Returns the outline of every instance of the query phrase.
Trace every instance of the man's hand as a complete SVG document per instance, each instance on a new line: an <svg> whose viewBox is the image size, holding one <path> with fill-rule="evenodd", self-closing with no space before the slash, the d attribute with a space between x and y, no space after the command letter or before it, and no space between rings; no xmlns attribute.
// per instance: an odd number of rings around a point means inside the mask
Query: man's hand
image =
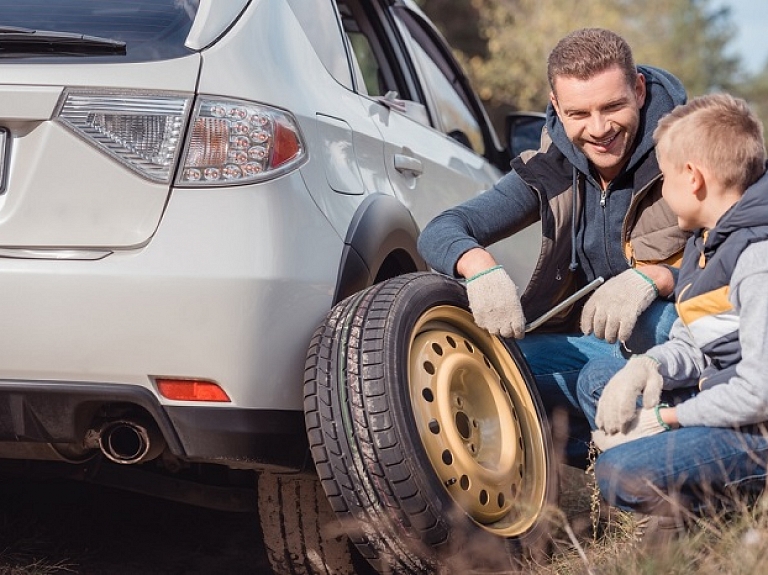
<svg viewBox="0 0 768 575"><path fill-rule="evenodd" d="M616 446L639 438L652 436L670 429L670 427L662 422L657 407L650 409L644 409L638 410L636 415L627 431L611 434L601 430L592 431L592 440L601 451L605 451Z"/></svg>
<svg viewBox="0 0 768 575"><path fill-rule="evenodd" d="M467 280L466 288L470 307L476 324L493 335L499 335L503 337L509 337L513 336L518 339L524 337L525 329L525 320L515 284L501 266L496 266L476 274Z"/></svg>
<svg viewBox="0 0 768 575"><path fill-rule="evenodd" d="M623 342L629 338L639 316L658 296L658 290L654 282L646 275L634 269L629 269L612 278L595 291L584 306L581 317L581 329L584 334L594 333L598 337L613 344L617 339Z"/></svg>
<svg viewBox="0 0 768 575"><path fill-rule="evenodd" d="M601 429L609 434L614 434L623 430L635 415L638 395L643 394L643 407L648 410L659 404L663 382L663 378L659 372L659 362L648 355L639 355L631 358L624 367L613 376L604 389L598 402L595 420L596 425Z"/></svg>

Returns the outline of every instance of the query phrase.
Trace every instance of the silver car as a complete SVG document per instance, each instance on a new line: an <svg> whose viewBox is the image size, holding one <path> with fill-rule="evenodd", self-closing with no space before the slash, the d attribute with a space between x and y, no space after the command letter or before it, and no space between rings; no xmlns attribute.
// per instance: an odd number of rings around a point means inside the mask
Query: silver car
<svg viewBox="0 0 768 575"><path fill-rule="evenodd" d="M334 305L372 285L427 267L414 248L419 231L435 214L490 187L508 167L510 152L500 145L477 98L441 37L412 0L24 0L0 1L0 458L88 471L89 478L182 499L178 481L212 489L191 502L220 507L233 506L217 489L248 486L259 475L260 514L276 572L294 572L285 550L296 544L306 557L309 534L276 536L291 511L280 492L300 481L319 499L304 419L305 360L313 332ZM538 246L538 231L533 229L495 252L519 284L528 280ZM325 546L321 561L351 572L367 568L343 541L337 554ZM119 474L129 467L151 479Z"/></svg>

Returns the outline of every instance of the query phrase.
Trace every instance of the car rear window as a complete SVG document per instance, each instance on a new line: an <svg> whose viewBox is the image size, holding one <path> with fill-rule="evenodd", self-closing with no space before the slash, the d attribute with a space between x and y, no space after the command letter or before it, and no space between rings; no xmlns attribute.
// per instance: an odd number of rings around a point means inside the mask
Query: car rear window
<svg viewBox="0 0 768 575"><path fill-rule="evenodd" d="M150 61L180 57L192 53L184 44L197 11L200 0L0 0L0 57L6 63L16 60L26 62L31 58L61 61L95 56L100 60L127 62ZM74 55L55 47L44 53L39 49L26 49L10 42L3 43L2 37L17 32L17 28L37 31L74 33L125 42L125 55L106 55L82 54Z"/></svg>

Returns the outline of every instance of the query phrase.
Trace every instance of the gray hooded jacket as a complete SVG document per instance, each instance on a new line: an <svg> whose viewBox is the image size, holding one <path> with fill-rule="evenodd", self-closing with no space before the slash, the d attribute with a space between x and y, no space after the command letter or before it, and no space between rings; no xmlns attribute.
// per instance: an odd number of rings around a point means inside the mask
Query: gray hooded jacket
<svg viewBox="0 0 768 575"><path fill-rule="evenodd" d="M511 171L488 191L439 215L424 228L419 240L419 251L428 263L439 272L456 276L455 264L466 251L476 247L485 247L519 231L536 221L542 221L542 247L532 278L521 298L526 317L536 317L596 277L610 278L638 263L677 263L688 235L677 227L676 218L661 197L661 176L656 159L652 134L660 118L686 99L682 85L674 76L658 68L638 67L646 79L646 101L640 113L640 123L630 160L604 192L591 171L588 159L570 141L551 103L547 109L546 131L540 151L513 159ZM573 309L545 324L544 330L575 330L579 310Z"/></svg>
<svg viewBox="0 0 768 575"><path fill-rule="evenodd" d="M671 329L669 341L648 350L647 354L660 361L665 390L698 385L702 392L677 406L678 419L683 426L739 426L768 421L768 380L765 375L765 359L768 355L768 298L765 287L768 277L768 174L745 191L743 196L706 235L700 230L689 240L680 272L680 280L676 289L679 317Z"/></svg>

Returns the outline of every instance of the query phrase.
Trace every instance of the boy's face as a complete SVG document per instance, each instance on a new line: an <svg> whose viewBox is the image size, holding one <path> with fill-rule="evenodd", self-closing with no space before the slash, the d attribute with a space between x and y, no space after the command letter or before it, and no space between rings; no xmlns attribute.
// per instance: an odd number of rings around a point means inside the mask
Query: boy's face
<svg viewBox="0 0 768 575"><path fill-rule="evenodd" d="M668 143L663 139L656 147L658 163L663 176L662 195L672 211L677 216L678 224L681 229L689 231L703 227L698 220L700 204L697 197L692 176L690 163L686 163L681 166L677 166L669 159Z"/></svg>
<svg viewBox="0 0 768 575"><path fill-rule="evenodd" d="M644 75L638 74L634 85L629 85L622 69L617 65L584 80L568 76L560 76L554 79L555 91L550 95L550 99L564 127L568 137L578 149L582 151L598 172L605 184L616 177L628 159L637 134L640 121L640 110L644 104L646 91Z"/></svg>

